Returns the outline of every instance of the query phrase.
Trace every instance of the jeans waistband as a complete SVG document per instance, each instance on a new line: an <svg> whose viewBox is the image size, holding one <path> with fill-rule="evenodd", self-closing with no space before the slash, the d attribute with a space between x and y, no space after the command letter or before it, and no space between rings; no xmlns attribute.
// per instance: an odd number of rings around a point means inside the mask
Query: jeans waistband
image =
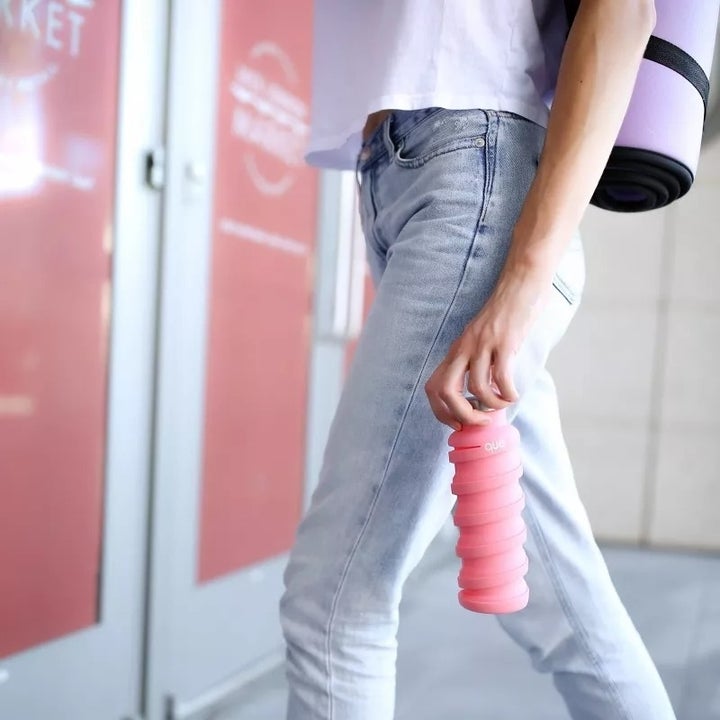
<svg viewBox="0 0 720 720"><path fill-rule="evenodd" d="M357 169L361 170L370 166L385 156L392 156L396 148L412 130L429 118L437 115L443 126L442 132L451 134L455 132L468 132L468 123L472 124L472 132L481 132L487 125L489 116L494 112L480 109L450 110L438 107L432 107L413 110L393 110L362 144L358 157ZM434 127L428 125L426 132L429 139L436 131Z"/></svg>

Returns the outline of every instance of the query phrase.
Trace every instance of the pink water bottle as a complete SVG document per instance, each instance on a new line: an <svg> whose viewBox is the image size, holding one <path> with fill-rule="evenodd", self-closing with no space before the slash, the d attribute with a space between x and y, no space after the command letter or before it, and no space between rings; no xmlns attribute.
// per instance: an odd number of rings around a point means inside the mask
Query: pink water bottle
<svg viewBox="0 0 720 720"><path fill-rule="evenodd" d="M504 410L489 412L490 424L483 426L466 426L450 435L449 443L454 449L449 452L450 461L456 466L451 491L458 497L453 521L460 530L456 551L461 560L461 570L458 577L460 605L476 612L496 614L514 612L526 607L529 597L529 590L524 578L528 568L528 559L523 546L527 536L527 530L521 513L525 505L525 498L519 481L522 474L519 433L508 421ZM467 398L477 408L482 408L476 398Z"/></svg>

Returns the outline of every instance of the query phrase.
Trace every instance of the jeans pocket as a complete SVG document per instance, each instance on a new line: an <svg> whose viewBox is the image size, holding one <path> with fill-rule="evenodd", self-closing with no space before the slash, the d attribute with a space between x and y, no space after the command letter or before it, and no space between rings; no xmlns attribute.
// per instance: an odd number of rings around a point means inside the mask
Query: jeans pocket
<svg viewBox="0 0 720 720"><path fill-rule="evenodd" d="M422 166L434 158L460 150L470 149L476 150L485 148L488 127L487 112L480 110L451 110L440 108L430 108L414 114L397 112L393 115L389 128L388 139L392 149L391 154L395 165L404 168L414 169Z"/></svg>
<svg viewBox="0 0 720 720"><path fill-rule="evenodd" d="M562 296L570 305L574 305L577 300L577 295L567 284L563 278L557 273L556 273L553 279L553 286L557 292L559 292Z"/></svg>
<svg viewBox="0 0 720 720"><path fill-rule="evenodd" d="M478 150L484 148L486 143L485 134L468 137L456 138L448 138L443 141L431 143L425 148L421 154L406 154L405 145L401 142L395 150L394 159L395 164L401 167L412 169L421 167L438 156L464 149L474 149Z"/></svg>
<svg viewBox="0 0 720 720"><path fill-rule="evenodd" d="M584 251L580 235L577 231L573 237L555 272L552 283L555 290L571 305L576 305L580 300L585 286L585 264Z"/></svg>

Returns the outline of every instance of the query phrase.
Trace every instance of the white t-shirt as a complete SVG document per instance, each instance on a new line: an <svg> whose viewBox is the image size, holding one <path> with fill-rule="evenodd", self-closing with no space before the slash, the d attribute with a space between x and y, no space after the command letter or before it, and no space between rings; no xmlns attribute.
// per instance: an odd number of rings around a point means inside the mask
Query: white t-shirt
<svg viewBox="0 0 720 720"><path fill-rule="evenodd" d="M312 117L306 160L314 166L353 170L361 142L361 132L368 114L381 109L409 110L435 106L451 109L484 108L514 112L545 126L567 30L564 0L315 0Z"/></svg>

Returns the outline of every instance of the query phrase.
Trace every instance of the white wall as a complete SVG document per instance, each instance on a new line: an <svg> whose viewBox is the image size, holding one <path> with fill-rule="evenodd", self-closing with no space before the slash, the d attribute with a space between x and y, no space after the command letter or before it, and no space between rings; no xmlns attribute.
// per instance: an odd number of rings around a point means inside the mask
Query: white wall
<svg viewBox="0 0 720 720"><path fill-rule="evenodd" d="M587 285L582 304L568 334L552 355L550 365L558 386L566 436L574 464L578 484L598 538L700 548L720 548L720 141L703 150L697 180L685 198L662 210L636 214L616 214L590 207L582 225L587 262Z"/></svg>

